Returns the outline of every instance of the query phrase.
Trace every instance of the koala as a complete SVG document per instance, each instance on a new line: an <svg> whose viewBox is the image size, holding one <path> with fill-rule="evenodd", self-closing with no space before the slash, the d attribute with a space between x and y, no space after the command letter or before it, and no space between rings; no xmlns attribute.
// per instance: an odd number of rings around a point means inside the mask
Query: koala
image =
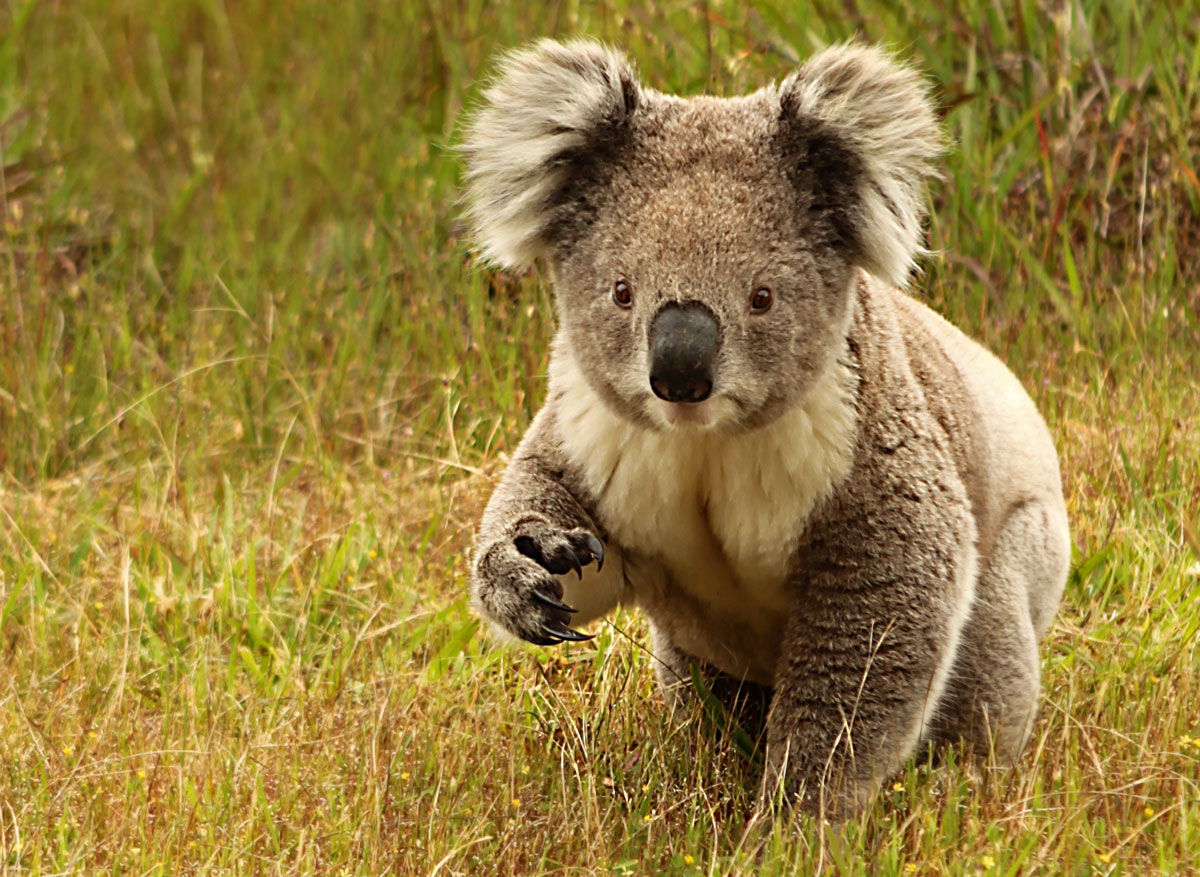
<svg viewBox="0 0 1200 877"><path fill-rule="evenodd" d="M848 44L817 53L786 79L739 98L676 97L642 86L626 58L598 43L543 41L506 57L464 134L466 216L483 257L511 269L541 260L553 280L559 324L552 346L547 400L520 443L482 516L472 562L472 606L497 629L539 646L588 638L575 629L623 604L639 606L649 621L658 680L668 706L687 701L691 667L769 690L762 804L782 800L828 819L854 815L917 749L946 742L1015 760L1030 733L1040 687L1038 645L1060 601L1071 557L1068 524L1054 444L1030 397L1001 361L903 291L922 251L926 179L934 174L944 140L922 77L880 49Z"/></svg>

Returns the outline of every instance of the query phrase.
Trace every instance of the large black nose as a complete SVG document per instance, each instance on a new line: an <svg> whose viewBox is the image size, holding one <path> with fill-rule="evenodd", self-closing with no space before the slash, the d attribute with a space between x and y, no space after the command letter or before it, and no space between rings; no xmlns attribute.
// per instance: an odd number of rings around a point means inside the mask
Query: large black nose
<svg viewBox="0 0 1200 877"><path fill-rule="evenodd" d="M649 329L650 381L652 390L658 397L671 402L695 403L706 399L712 390L719 340L719 328L715 317L709 309L696 302L666 304L654 318Z"/></svg>

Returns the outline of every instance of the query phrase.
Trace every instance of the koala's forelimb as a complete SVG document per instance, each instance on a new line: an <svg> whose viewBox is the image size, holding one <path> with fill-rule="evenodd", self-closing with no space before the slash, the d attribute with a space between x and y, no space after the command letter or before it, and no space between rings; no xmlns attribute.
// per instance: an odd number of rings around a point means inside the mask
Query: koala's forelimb
<svg viewBox="0 0 1200 877"><path fill-rule="evenodd" d="M535 421L487 506L477 542L473 572L473 602L501 631L541 646L591 638L570 628L576 609L563 601L565 589L557 577L573 571L582 580L582 568L595 562L598 571L602 568L605 555L603 544L596 535L596 525L564 482L561 463L553 459L552 446L541 437L553 428L545 411Z"/></svg>
<svg viewBox="0 0 1200 877"><path fill-rule="evenodd" d="M915 580L936 597L927 603L914 602L913 592L896 584L895 573L853 563L847 556L827 555L815 574L798 590L787 627L767 730L768 760L763 789L768 799L781 787L786 799L812 814L841 818L863 808L881 782L897 771L921 740L938 710L962 621L954 608L961 585L953 571L911 570Z"/></svg>
<svg viewBox="0 0 1200 877"><path fill-rule="evenodd" d="M808 812L837 816L861 810L881 782L896 771L934 725L974 597L977 574L976 530L965 485L957 472L936 421L895 357L899 342L883 319L866 306L859 310L859 368L874 379L865 380L858 399L862 417L852 473L802 535L794 563L799 571L776 674L775 699L768 725L768 763L764 793L780 786Z"/></svg>

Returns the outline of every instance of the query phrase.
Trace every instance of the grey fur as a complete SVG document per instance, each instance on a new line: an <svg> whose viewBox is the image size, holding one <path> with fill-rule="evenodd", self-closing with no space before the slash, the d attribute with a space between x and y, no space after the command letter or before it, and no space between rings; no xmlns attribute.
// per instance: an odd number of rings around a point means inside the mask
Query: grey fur
<svg viewBox="0 0 1200 877"><path fill-rule="evenodd" d="M773 688L763 798L779 793L809 810L837 816L854 813L922 742L964 739L976 750L1016 758L1029 732L1040 684L1036 645L1057 608L1070 559L1067 523L1053 442L1029 397L999 361L900 290L918 254L924 192L942 138L919 76L875 48L840 47L818 54L784 82L737 99L677 98L642 88L624 58L592 42L544 42L508 57L466 134L469 216L484 254L509 266L544 257L554 275L561 320L553 348L549 395L489 503L477 537L472 584L475 607L498 629L534 642L556 642L624 600L641 606L651 621L660 682L671 705L687 697L688 664ZM663 306L689 301L703 302L721 326L714 391L703 403L668 403L652 395L647 376L647 326ZM775 300L766 314L752 311L749 298L766 286ZM634 294L627 308L614 303L612 289L619 278Z"/></svg>

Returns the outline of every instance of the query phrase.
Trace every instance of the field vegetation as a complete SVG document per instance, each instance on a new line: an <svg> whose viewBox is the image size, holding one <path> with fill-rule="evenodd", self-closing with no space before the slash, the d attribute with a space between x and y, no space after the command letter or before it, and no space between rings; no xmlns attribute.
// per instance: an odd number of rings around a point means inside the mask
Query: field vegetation
<svg viewBox="0 0 1200 877"><path fill-rule="evenodd" d="M0 872L18 874L561 873L1180 874L1200 871L1200 10L1191 2L916 0L482 3L277 0L3 0L0 21ZM1076 555L1061 614L1044 643L1044 698L1032 740L1017 770L958 762L910 768L840 832L751 822L758 769L742 738L701 711L679 729L662 718L640 616L621 612L588 643L553 649L495 646L466 606L471 531L492 486L542 398L554 310L544 273L496 273L474 262L455 206L461 168L453 149L463 116L500 50L541 35L588 34L625 46L648 83L669 92L739 94L781 77L816 48L851 37L887 43L929 73L955 145L930 196L932 257L913 291L1005 359L1032 393L1059 443Z"/></svg>

